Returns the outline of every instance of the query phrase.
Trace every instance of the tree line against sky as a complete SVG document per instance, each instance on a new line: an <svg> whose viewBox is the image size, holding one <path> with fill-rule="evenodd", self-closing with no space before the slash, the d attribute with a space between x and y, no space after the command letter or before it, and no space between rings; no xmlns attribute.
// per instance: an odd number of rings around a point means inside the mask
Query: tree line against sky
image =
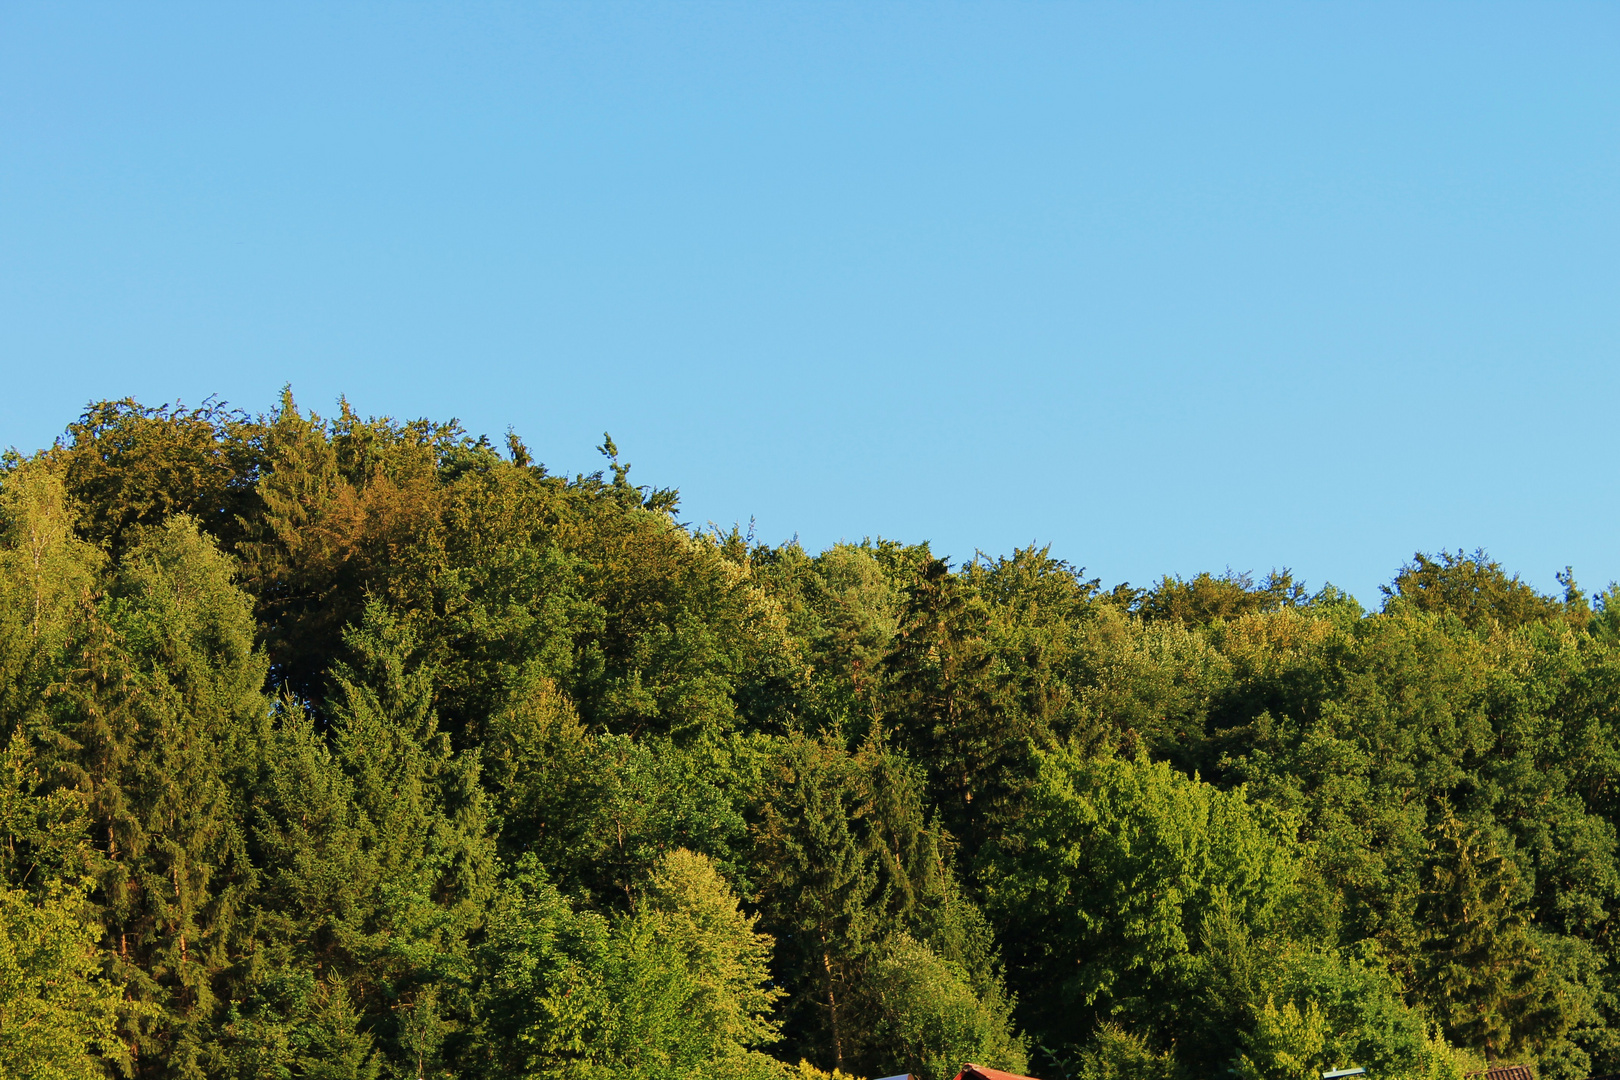
<svg viewBox="0 0 1620 1080"><path fill-rule="evenodd" d="M1489 1062L1528 1062L1547 1080L1620 1071L1620 944L1609 920L1620 901L1620 592L1540 594L1477 551L1414 556L1370 610L1338 589L1229 572L1107 588L1038 547L951 564L924 545L876 539L815 552L681 523L676 492L634 485L610 438L600 474L552 476L514 434L500 446L446 423L307 414L287 394L271 413L98 402L47 449L0 464L0 1074L45 1077L725 1077L794 1080L903 1073L945 1080L966 1060L1055 1080L1303 1079L1351 1063L1377 1077L1452 1080Z"/></svg>

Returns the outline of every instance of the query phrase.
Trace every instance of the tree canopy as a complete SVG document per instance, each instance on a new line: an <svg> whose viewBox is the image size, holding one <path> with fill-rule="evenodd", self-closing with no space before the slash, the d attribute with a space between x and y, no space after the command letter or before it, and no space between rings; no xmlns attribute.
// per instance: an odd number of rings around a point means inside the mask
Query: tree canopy
<svg viewBox="0 0 1620 1080"><path fill-rule="evenodd" d="M1105 585L1038 546L954 564L924 544L874 538L817 552L681 522L678 493L637 485L610 437L601 473L554 476L515 434L498 445L448 422L307 413L287 393L269 413L100 401L49 447L0 462L0 1074L47 1078L737 1077L950 1076L966 1061L1058 1080L1302 1079L1351 1063L1377 1077L1454 1078L1496 1060L1532 1064L1546 1080L1620 1072L1620 851L1620 588L1545 596L1480 552L1415 553L1371 610L1329 584L1312 591L1285 569Z"/></svg>

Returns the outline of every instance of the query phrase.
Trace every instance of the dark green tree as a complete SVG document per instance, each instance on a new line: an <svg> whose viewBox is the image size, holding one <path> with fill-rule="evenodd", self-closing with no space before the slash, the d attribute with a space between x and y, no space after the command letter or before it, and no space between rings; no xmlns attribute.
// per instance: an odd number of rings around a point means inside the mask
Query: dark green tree
<svg viewBox="0 0 1620 1080"><path fill-rule="evenodd" d="M1511 1057L1561 1035L1571 1022L1571 1003L1562 999L1521 907L1524 896L1513 860L1499 853L1487 832L1466 824L1447 809L1433 829L1427 887L1419 898L1419 915L1428 930L1423 946L1422 989L1454 1041L1481 1050L1490 1061Z"/></svg>
<svg viewBox="0 0 1620 1080"><path fill-rule="evenodd" d="M890 682L885 714L901 746L926 767L930 788L950 830L973 857L1025 783L1030 729L1006 689L1007 680L989 639L990 614L982 599L941 560L931 560L909 590L899 633L885 663Z"/></svg>

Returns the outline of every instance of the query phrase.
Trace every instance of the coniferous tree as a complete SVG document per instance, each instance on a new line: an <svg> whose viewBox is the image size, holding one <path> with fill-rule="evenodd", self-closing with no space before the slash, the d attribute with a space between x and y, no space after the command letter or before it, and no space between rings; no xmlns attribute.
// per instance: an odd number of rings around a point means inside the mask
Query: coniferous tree
<svg viewBox="0 0 1620 1080"><path fill-rule="evenodd" d="M1490 1061L1513 1057L1525 1047L1558 1036L1569 1023L1568 1002L1561 1000L1521 909L1520 880L1511 860L1497 851L1487 834L1457 818L1448 808L1432 833L1428 888L1419 898L1420 916L1430 931L1424 944L1423 988L1451 1037L1462 1044L1480 1049Z"/></svg>
<svg viewBox="0 0 1620 1080"><path fill-rule="evenodd" d="M109 969L135 1000L157 1011L127 1029L140 1076L200 1076L220 1004L216 987L241 940L240 904L252 878L241 831L242 807L232 781L246 746L244 735L262 709L263 660L254 650L249 600L234 587L232 562L187 518L177 517L131 546L102 582L94 605L84 605L71 649L74 656L30 720L42 770L70 786L87 808L94 848L92 900L103 930Z"/></svg>
<svg viewBox="0 0 1620 1080"><path fill-rule="evenodd" d="M1472 1052L1532 1062L1544 1080L1575 1080L1620 1068L1620 828L1620 648L1614 587L1588 605L1567 567L1549 597L1480 554L1416 555L1374 612L1329 586L1312 595L1287 572L1200 574L1106 592L1038 545L952 570L923 545L871 539L817 553L678 522L676 492L637 484L609 438L601 473L553 476L513 432L501 447L450 422L300 412L289 391L271 414L95 403L51 449L0 456L0 862L9 935L0 998L9 1018L60 1009L64 1039L25 1051L71 1074L252 1077L819 1075L818 1066L941 1077L964 1057L1048 1076L1306 1075L1351 1060L1379 1074L1441 1080L1477 1066ZM1424 1008L1446 1024L1455 1046L1425 1029ZM3 1053L30 1029L4 1020Z"/></svg>
<svg viewBox="0 0 1620 1080"><path fill-rule="evenodd" d="M855 1018L848 997L860 978L860 967L881 931L873 905L881 884L875 857L853 823L861 796L853 762L838 748L811 740L797 740L785 748L770 768L755 830L754 857L766 927L783 943L777 959L782 979L799 990L786 1006L790 1044L798 1053L841 1070L854 1055Z"/></svg>
<svg viewBox="0 0 1620 1080"><path fill-rule="evenodd" d="M910 590L898 635L886 662L890 683L887 713L903 746L927 766L930 783L950 829L972 854L978 852L1009 799L1023 785L1028 728L1005 692L1002 675L988 640L989 615L982 601L939 559L928 563Z"/></svg>

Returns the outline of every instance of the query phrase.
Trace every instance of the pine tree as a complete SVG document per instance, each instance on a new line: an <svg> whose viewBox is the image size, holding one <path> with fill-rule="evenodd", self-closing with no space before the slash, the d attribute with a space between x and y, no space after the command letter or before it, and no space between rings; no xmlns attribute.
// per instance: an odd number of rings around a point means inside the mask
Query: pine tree
<svg viewBox="0 0 1620 1080"><path fill-rule="evenodd" d="M839 1069L855 1054L857 1017L851 1015L848 997L859 981L860 969L881 932L875 900L881 886L877 860L854 823L861 795L853 764L840 749L810 740L797 740L785 747L770 769L754 832L754 862L766 928L782 942L777 961L783 979L800 990L788 1004L788 1032L799 1052Z"/></svg>
<svg viewBox="0 0 1620 1080"><path fill-rule="evenodd" d="M1012 795L1023 786L1028 731L1007 693L996 657L987 640L989 615L982 601L940 560L931 560L911 588L898 637L884 664L891 678L886 713L902 746L927 767L931 788L950 829L971 856L978 852Z"/></svg>
<svg viewBox="0 0 1620 1080"><path fill-rule="evenodd" d="M493 845L475 756L453 752L432 711L433 669L416 661L416 639L407 626L374 602L345 637L352 661L336 664L327 711L332 723L329 746L301 711L288 706L268 748L275 755L261 781L261 807L253 834L267 886L257 902L272 950L266 961L291 970L322 970L344 979L345 993L363 1012L383 1057L395 1074L436 1075L445 1040L465 1019L469 957L467 940L492 889Z"/></svg>
<svg viewBox="0 0 1620 1080"><path fill-rule="evenodd" d="M138 1075L199 1077L218 1008L217 984L241 943L240 903L252 880L241 828L243 812L233 780L247 746L244 737L263 710L264 661L254 650L249 600L232 585L233 564L188 518L176 517L130 548L76 628L75 662L49 690L35 730L42 769L70 785L87 807L95 853L93 902L103 930L111 973L137 1000L157 1010L156 1020L127 1027Z"/></svg>
<svg viewBox="0 0 1620 1080"><path fill-rule="evenodd" d="M1430 934L1423 945L1422 990L1454 1040L1483 1052L1490 1061L1509 1058L1563 1032L1570 1024L1569 1002L1562 1000L1523 912L1520 879L1512 860L1499 852L1488 833L1457 818L1448 806L1432 830L1428 887L1419 899L1419 915Z"/></svg>

